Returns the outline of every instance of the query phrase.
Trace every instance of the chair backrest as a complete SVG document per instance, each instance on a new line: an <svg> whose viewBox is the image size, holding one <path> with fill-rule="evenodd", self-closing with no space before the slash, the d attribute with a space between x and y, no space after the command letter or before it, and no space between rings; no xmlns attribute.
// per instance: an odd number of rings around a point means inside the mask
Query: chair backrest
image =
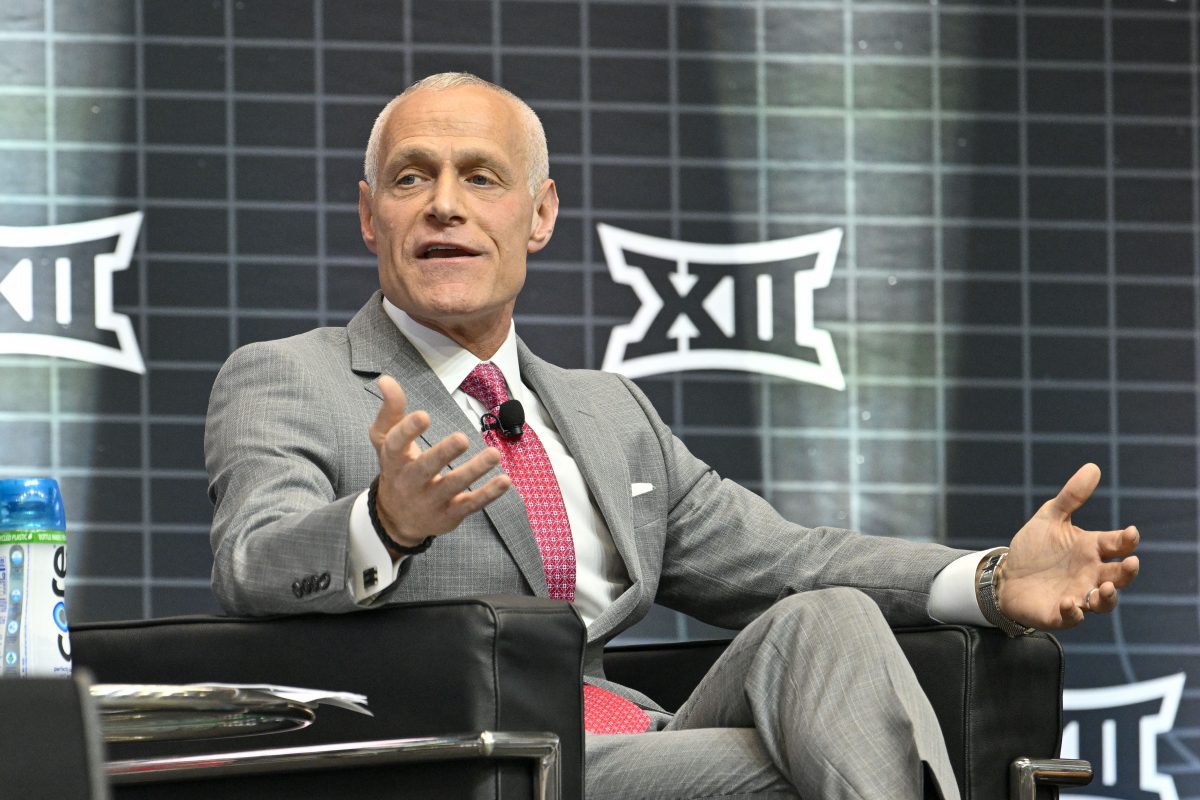
<svg viewBox="0 0 1200 800"><path fill-rule="evenodd" d="M0 797L28 800L108 800L110 795L103 769L104 755L96 712L90 696L86 676L0 679L0 779Z"/></svg>

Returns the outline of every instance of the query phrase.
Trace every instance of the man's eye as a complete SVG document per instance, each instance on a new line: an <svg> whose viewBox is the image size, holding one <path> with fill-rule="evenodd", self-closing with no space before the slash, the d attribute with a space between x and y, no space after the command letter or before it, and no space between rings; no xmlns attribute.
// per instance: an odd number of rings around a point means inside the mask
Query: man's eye
<svg viewBox="0 0 1200 800"><path fill-rule="evenodd" d="M399 177L396 182L399 186L411 186L415 184L417 180L417 176L411 174L407 174Z"/></svg>
<svg viewBox="0 0 1200 800"><path fill-rule="evenodd" d="M487 175L474 175L469 178L469 180L472 184L478 186L484 186L491 185L492 181Z"/></svg>

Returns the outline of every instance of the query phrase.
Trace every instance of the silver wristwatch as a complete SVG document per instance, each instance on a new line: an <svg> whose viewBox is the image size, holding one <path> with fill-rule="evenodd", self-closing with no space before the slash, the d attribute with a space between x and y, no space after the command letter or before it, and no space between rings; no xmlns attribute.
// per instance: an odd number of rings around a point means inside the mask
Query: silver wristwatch
<svg viewBox="0 0 1200 800"><path fill-rule="evenodd" d="M1032 633L1035 629L1025 627L1001 612L994 581L996 570L1009 553L1005 548L988 556L979 578L977 587L980 607L983 615L986 619L1010 637L1016 637Z"/></svg>

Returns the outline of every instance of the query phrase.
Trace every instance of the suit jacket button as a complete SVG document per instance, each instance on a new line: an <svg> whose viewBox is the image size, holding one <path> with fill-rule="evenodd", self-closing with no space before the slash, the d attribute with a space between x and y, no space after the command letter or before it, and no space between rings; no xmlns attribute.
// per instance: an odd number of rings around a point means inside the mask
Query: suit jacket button
<svg viewBox="0 0 1200 800"><path fill-rule="evenodd" d="M321 574L318 579L316 589L322 591L328 588L331 582L331 574L327 571Z"/></svg>
<svg viewBox="0 0 1200 800"><path fill-rule="evenodd" d="M294 581L291 587L294 595L299 599L303 598L305 592L301 580L297 579L298 580Z"/></svg>

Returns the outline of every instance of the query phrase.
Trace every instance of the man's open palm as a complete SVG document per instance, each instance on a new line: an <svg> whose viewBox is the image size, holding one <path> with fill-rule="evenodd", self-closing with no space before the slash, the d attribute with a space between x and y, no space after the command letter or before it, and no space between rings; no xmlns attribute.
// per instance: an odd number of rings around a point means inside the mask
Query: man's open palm
<svg viewBox="0 0 1200 800"><path fill-rule="evenodd" d="M1117 589L1128 586L1138 574L1139 560L1133 553L1141 537L1135 527L1109 531L1086 531L1074 525L1071 517L1091 496L1100 481L1100 470L1095 464L1085 464L1070 478L1056 497L1046 502L1013 538L999 585L999 603L1004 614L1025 625L1043 629L1070 628L1082 621L1085 612L1109 612L1117 605Z"/></svg>

